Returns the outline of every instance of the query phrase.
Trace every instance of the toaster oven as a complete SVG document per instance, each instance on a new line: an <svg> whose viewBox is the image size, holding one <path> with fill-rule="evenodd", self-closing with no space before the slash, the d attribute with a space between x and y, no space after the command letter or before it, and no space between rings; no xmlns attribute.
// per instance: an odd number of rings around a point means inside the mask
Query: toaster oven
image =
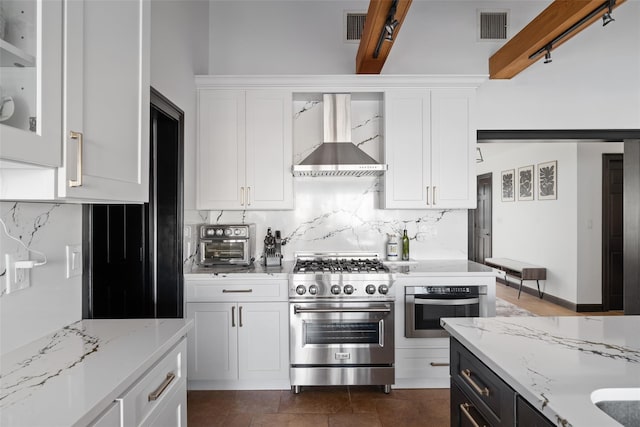
<svg viewBox="0 0 640 427"><path fill-rule="evenodd" d="M199 227L199 250L198 265L203 266L226 265L237 265L246 266L251 265L254 260L255 246L255 224L218 224L214 225L204 224Z"/></svg>

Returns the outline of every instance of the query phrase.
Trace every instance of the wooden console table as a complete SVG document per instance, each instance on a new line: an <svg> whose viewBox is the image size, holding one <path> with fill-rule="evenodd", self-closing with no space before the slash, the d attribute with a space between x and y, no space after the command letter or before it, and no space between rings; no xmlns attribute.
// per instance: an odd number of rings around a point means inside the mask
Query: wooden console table
<svg viewBox="0 0 640 427"><path fill-rule="evenodd" d="M522 286L524 280L535 280L537 285L539 298L543 298L543 293L540 289L539 280L546 280L546 268L506 258L485 258L485 264L487 265L504 271L506 275L518 278L520 281L518 296L519 299L520 297Z"/></svg>

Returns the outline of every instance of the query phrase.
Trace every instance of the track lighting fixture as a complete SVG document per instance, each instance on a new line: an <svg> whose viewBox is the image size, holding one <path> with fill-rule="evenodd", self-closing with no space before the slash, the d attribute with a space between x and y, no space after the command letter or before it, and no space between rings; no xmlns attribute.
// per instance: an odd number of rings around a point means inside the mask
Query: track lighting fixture
<svg viewBox="0 0 640 427"><path fill-rule="evenodd" d="M581 27L594 18L603 11L608 9L609 10L602 15L603 22L603 26L615 20L611 16L611 12L617 0L607 0L600 5L600 6L584 17L562 33L556 37L548 44L529 56L529 60L535 60L544 53L544 63L547 64L552 62L551 55L551 51L554 45L555 45L561 41L574 31L578 30Z"/></svg>
<svg viewBox="0 0 640 427"><path fill-rule="evenodd" d="M608 11L604 13L602 17L603 23L602 25L605 26L611 22L615 21L615 19L611 16L613 5L614 7L615 1L616 0L609 0L608 3Z"/></svg>
<svg viewBox="0 0 640 427"><path fill-rule="evenodd" d="M373 58L377 58L379 56L380 50L384 41L388 41L392 42L395 29L399 23L394 16L396 11L398 0L394 0L390 8L386 18L385 24L382 29L377 43L376 48L373 53Z"/></svg>

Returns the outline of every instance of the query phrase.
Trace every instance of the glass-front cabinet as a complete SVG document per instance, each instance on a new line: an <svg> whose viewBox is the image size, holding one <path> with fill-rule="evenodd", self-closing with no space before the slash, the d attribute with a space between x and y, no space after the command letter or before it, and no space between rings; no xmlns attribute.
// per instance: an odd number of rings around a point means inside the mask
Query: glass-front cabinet
<svg viewBox="0 0 640 427"><path fill-rule="evenodd" d="M62 123L62 13L63 9L61 0L0 0L0 159L39 165L56 167L61 165Z"/></svg>

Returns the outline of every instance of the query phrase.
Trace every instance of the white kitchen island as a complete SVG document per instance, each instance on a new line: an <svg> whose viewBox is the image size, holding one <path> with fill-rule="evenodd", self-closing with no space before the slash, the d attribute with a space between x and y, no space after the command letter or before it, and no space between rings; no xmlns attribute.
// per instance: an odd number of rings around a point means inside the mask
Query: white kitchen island
<svg viewBox="0 0 640 427"><path fill-rule="evenodd" d="M444 328L471 353L542 414L554 425L581 427L621 425L592 404L592 392L602 389L640 388L640 316L604 316L572 317L445 318L441 321Z"/></svg>
<svg viewBox="0 0 640 427"><path fill-rule="evenodd" d="M20 426L86 426L104 420L105 425L135 425L157 421L156 415L164 415L162 408L168 404L175 403L173 410L165 413L169 416L180 417L180 412L186 413L186 404L176 412L175 407L186 403L186 382L185 335L192 326L192 321L183 319L112 319L106 320L81 320L0 357L0 423L3 427ZM154 399L148 395L156 391L160 394ZM168 381L164 394L159 388Z"/></svg>

